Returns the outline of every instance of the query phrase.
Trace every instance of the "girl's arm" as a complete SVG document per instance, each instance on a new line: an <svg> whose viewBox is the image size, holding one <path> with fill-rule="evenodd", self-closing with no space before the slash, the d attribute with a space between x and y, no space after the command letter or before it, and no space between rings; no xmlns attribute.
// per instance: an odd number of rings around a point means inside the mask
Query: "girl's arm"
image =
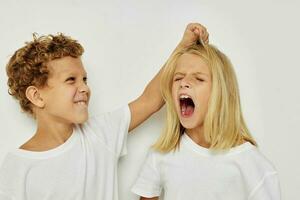
<svg viewBox="0 0 300 200"><path fill-rule="evenodd" d="M164 101L161 94L160 87L160 78L163 70L163 66L158 73L148 84L140 97L129 103L129 107L131 112L131 120L129 128L129 132L135 128L147 119L154 113L158 111L164 105ZM183 37L181 41L174 51L175 52L184 48L192 45L199 40L205 43L208 43L208 34L205 27L199 24L195 23L190 23L187 27L184 33Z"/></svg>

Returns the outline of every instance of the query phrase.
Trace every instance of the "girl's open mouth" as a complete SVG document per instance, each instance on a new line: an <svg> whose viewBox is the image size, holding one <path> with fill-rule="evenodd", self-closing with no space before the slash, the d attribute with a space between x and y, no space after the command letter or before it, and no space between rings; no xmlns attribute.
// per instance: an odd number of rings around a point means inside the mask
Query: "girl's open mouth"
<svg viewBox="0 0 300 200"><path fill-rule="evenodd" d="M180 103L180 107L181 115L184 117L188 117L192 116L192 115L194 111L195 105L193 101L189 96L185 95L180 95L180 100L179 98Z"/></svg>

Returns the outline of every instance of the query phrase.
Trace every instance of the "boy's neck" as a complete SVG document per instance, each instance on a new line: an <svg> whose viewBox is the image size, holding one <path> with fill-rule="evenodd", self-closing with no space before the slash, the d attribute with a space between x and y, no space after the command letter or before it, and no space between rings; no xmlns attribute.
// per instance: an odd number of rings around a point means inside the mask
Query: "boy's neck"
<svg viewBox="0 0 300 200"><path fill-rule="evenodd" d="M32 151L46 151L57 147L64 143L72 134L73 130L73 124L53 123L41 123L39 120L37 130L34 136L28 141L19 148Z"/></svg>
<svg viewBox="0 0 300 200"><path fill-rule="evenodd" d="M63 144L71 135L73 131L73 125L71 124L66 125L58 124L51 124L51 126L50 127L48 123L47 125L39 125L36 132L35 136L36 136L42 139L44 138L48 140L50 140L59 144Z"/></svg>

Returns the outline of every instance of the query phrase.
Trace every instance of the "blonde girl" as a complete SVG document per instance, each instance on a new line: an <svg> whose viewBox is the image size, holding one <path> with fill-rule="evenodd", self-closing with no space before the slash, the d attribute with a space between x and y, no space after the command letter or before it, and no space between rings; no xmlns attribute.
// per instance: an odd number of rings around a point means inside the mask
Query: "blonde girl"
<svg viewBox="0 0 300 200"><path fill-rule="evenodd" d="M134 193L141 196L141 200L155 200L163 198L165 200L273 200L280 200L280 192L277 172L269 161L259 152L256 142L249 132L242 115L237 80L231 62L222 52L212 45L197 44L174 53L167 62L161 81L162 94L166 103L167 111L166 125L159 139L154 145L154 150L150 151L138 178L132 189Z"/></svg>

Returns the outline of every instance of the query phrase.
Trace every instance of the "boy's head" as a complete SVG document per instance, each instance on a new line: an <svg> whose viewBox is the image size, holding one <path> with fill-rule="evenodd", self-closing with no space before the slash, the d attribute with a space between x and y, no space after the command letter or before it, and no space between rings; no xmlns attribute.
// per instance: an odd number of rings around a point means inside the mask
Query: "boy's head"
<svg viewBox="0 0 300 200"><path fill-rule="evenodd" d="M35 34L33 41L29 42L23 47L16 51L9 61L6 68L8 78L9 94L15 97L19 102L24 111L36 117L44 116L59 118L67 122L80 123L86 120L87 116L87 106L90 94L89 88L86 84L86 73L80 58L84 51L83 47L75 40L62 34L50 35L38 37Z"/></svg>

